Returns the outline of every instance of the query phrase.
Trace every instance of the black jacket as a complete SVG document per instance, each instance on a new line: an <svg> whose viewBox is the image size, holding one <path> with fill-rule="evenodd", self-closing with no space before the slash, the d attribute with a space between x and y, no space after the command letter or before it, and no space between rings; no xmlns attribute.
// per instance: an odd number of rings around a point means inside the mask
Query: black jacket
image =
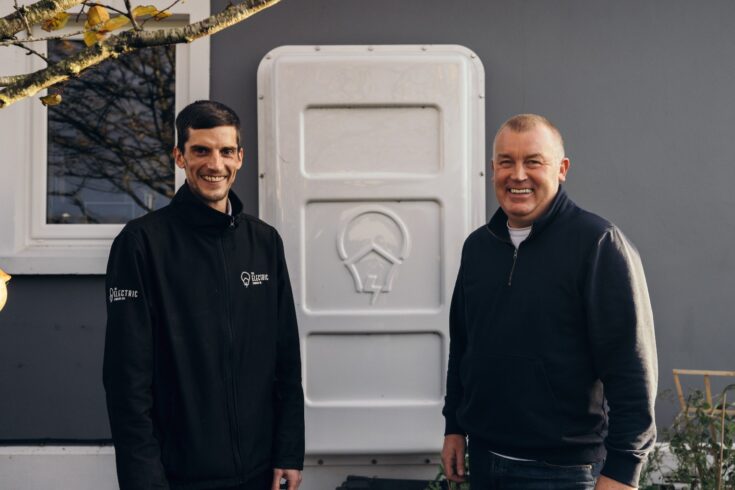
<svg viewBox="0 0 735 490"><path fill-rule="evenodd" d="M128 223L112 245L106 276L108 314L103 377L121 490L178 489L199 489L237 485L249 477L273 467L302 469L304 448L304 425L299 342L294 306L281 240L274 228L241 212L243 204L230 192L233 217L215 211L198 200L184 184L168 206Z"/></svg>
<svg viewBox="0 0 735 490"><path fill-rule="evenodd" d="M506 227L507 215L499 208L489 223L472 233L465 242L450 313L450 355L444 412L447 434L469 434L471 443L502 454L563 465L593 463L607 457L602 474L636 487L644 457L655 441L654 404L657 382L657 364L652 313L643 270L637 251L613 224L576 206L561 188L548 212L534 223L529 237L515 250ZM609 421L605 414L604 399L609 403Z"/></svg>

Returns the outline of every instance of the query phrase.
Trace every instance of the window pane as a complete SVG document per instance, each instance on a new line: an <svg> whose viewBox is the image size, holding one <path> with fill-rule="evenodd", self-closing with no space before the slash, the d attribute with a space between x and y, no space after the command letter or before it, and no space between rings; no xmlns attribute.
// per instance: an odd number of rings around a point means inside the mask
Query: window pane
<svg viewBox="0 0 735 490"><path fill-rule="evenodd" d="M175 47L168 46L144 49L102 64L63 86L62 104L48 108L48 166L47 223L123 223L166 205L174 194L174 163L171 153L174 143L175 91ZM83 49L83 42L62 40L48 42L49 57L52 62Z"/></svg>

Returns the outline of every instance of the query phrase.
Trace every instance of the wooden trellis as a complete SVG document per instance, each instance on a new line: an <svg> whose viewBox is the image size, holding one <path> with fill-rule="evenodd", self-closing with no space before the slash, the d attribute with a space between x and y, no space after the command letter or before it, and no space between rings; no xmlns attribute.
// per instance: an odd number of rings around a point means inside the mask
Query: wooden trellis
<svg viewBox="0 0 735 490"><path fill-rule="evenodd" d="M687 405L679 375L686 375L703 376L705 399L712 408L711 413L713 414L722 412L722 408L716 408L712 398L711 377L730 377L735 378L735 371L696 370L678 369L673 369L674 379L678 398L682 412L694 413L697 409L693 407L687 407ZM735 409L726 409L725 413L729 415L735 415Z"/></svg>

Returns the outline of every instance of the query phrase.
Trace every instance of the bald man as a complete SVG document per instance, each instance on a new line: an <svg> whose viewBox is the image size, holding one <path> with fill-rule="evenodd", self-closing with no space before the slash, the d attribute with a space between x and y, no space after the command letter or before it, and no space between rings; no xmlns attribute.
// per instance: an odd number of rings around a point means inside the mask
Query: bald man
<svg viewBox="0 0 735 490"><path fill-rule="evenodd" d="M657 364L652 312L643 270L637 250L614 224L575 205L562 187L570 167L560 131L543 116L522 113L502 124L494 140L492 165L494 189L500 207L489 222L471 234L465 242L450 311L450 351L444 412L446 427L442 459L449 479L458 482L466 480L464 461L467 439L469 444L472 489L580 489L613 490L636 488L645 458L655 441L654 404L657 382Z"/></svg>

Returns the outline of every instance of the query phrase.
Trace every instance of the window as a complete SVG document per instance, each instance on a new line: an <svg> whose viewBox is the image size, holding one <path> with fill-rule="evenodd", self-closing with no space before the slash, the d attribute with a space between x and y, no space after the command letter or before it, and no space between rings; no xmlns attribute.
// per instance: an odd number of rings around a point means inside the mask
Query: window
<svg viewBox="0 0 735 490"><path fill-rule="evenodd" d="M110 244L126 221L166 205L185 177L175 167L170 152L174 142L174 118L176 113L191 101L208 98L209 66L209 39L203 38L192 44L146 49L98 66L64 85L62 106L42 107L37 97L22 101L0 111L0 232L0 265L12 274L104 274ZM185 2L172 8L173 16L160 23L147 23L150 28L175 27L209 16L209 2ZM43 61L26 56L21 49L0 49L0 75L32 72L43 67ZM42 49L52 61L82 48L81 41L71 39L49 42ZM0 0L4 11L10 11L12 0ZM80 29L69 21L68 33ZM148 2L165 8L169 2Z"/></svg>
<svg viewBox="0 0 735 490"><path fill-rule="evenodd" d="M47 148L46 223L121 224L167 204L174 193L174 163L171 150L174 144L175 94L175 46L162 46L143 49L116 60L108 60L82 78L68 82L63 89L63 105L48 107ZM81 50L85 45L80 41L61 40L48 42L48 56L51 61L60 60Z"/></svg>

